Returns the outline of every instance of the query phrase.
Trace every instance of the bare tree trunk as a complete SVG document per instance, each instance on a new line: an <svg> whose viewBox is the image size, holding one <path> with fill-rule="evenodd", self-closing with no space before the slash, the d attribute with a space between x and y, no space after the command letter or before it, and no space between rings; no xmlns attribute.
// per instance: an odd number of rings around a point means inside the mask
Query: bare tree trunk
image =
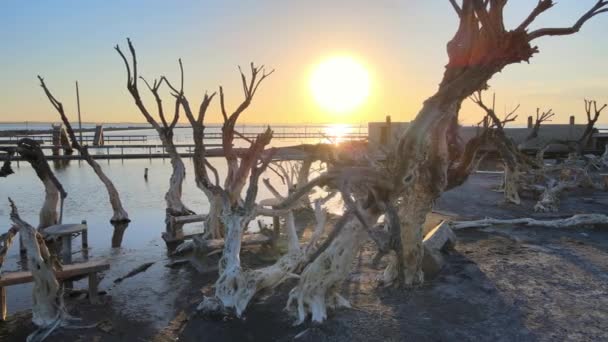
<svg viewBox="0 0 608 342"><path fill-rule="evenodd" d="M517 167L513 168L509 165L505 165L504 174L504 196L505 202L516 204L520 205L521 201L519 194L520 188L520 176L521 174Z"/></svg>
<svg viewBox="0 0 608 342"><path fill-rule="evenodd" d="M64 308L58 281L55 276L51 257L42 237L33 227L20 218L15 204L9 199L11 206L11 219L19 231L23 244L26 249L28 267L32 274L34 280L32 312L33 316L31 321L40 328L28 337L28 341L41 341L45 338L56 328L61 325L67 314Z"/></svg>
<svg viewBox="0 0 608 342"><path fill-rule="evenodd" d="M167 121L159 90L165 80L161 76L160 80L155 79L152 85L142 77L138 75L137 68L137 60L134 47L130 40L127 40L132 59L132 65L130 65L127 59L118 46L115 47L125 65L127 73L127 88L140 112L156 131L166 151L170 156L172 168L172 174L170 178L169 187L165 195L166 205L166 218L165 218L167 238L172 239L180 235L181 226L171 226L171 217L190 215L195 213L182 203L182 187L186 172L184 164L180 156L174 143L174 130L180 115L180 104L179 99L176 99L174 110L174 115L171 121ZM144 104L139 93L138 82L139 79L143 80L155 99L158 115L160 122L155 119Z"/></svg>
<svg viewBox="0 0 608 342"><path fill-rule="evenodd" d="M222 256L219 262L219 272L220 276L215 284L215 297L205 297L204 301L198 306L197 310L207 313L218 312L224 312L229 308L234 308L236 305L236 292L243 284L242 272L240 260L241 240L244 231L251 218L242 216L235 213L224 212L222 219L224 226L226 229L225 242Z"/></svg>
<svg viewBox="0 0 608 342"><path fill-rule="evenodd" d="M350 307L349 301L339 294L341 286L351 270L354 259L367 237L366 227L353 217L347 222L338 235L323 252L318 255L301 273L297 286L291 290L287 304L287 308L295 305L298 316L296 324L301 324L311 313L313 322L323 322L327 317L327 308ZM373 225L380 215L367 211L363 213L365 221Z"/></svg>
<svg viewBox="0 0 608 342"><path fill-rule="evenodd" d="M221 195L217 194L208 194L207 197L209 201L209 209L208 214L205 221L205 232L209 234L212 239L216 239L223 238L224 234L224 229L223 224L221 219L223 207L223 200Z"/></svg>
<svg viewBox="0 0 608 342"><path fill-rule="evenodd" d="M126 211L123 207L119 194L113 183L107 176L103 171L100 165L89 155L88 151L85 153L79 152L84 156L86 161L91 167L100 180L104 185L107 191L109 198L110 203L113 210L113 215L110 222L129 222L130 220Z"/></svg>
<svg viewBox="0 0 608 342"><path fill-rule="evenodd" d="M0 236L0 271L2 270L2 266L8 252L8 251L12 245L14 239L18 232L18 228L14 226L13 226L5 233L1 235Z"/></svg>
<svg viewBox="0 0 608 342"><path fill-rule="evenodd" d="M68 118L65 113L61 102L57 100L46 86L42 77L38 76L42 87L49 100L60 116L65 126L73 146L81 155L90 166L106 188L111 206L113 210L113 215L110 222L129 222L130 220L126 211L123 207L117 190L112 182L103 171L101 167L90 155L86 146L83 146L79 144Z"/></svg>
<svg viewBox="0 0 608 342"><path fill-rule="evenodd" d="M170 178L170 185L165 197L167 205L167 212L173 216L180 216L193 214L193 211L185 206L182 201L182 192L183 182L185 178L186 172L184 163L177 151L175 146L172 141L165 143L165 148L171 159L172 170L172 174Z"/></svg>
<svg viewBox="0 0 608 342"><path fill-rule="evenodd" d="M42 179L45 189L45 198L44 203L39 215L39 222L38 229L42 229L59 223L59 216L57 212L57 208L59 200L59 191L51 180L47 178Z"/></svg>
<svg viewBox="0 0 608 342"><path fill-rule="evenodd" d="M31 139L24 138L19 140L16 147L3 148L3 150L7 150L11 155L16 152L24 159L30 163L36 174L43 184L45 189L45 199L39 215L39 222L38 229L43 229L49 226L54 225L60 222L63 211L63 201L67 195L63 187L54 174L47 161L45 156L37 142ZM57 206L61 200L60 213L57 212ZM10 168L10 157L6 165Z"/></svg>
<svg viewBox="0 0 608 342"><path fill-rule="evenodd" d="M447 102L437 96L426 101L423 108L413 123L400 139L398 148L396 152L399 156L392 156L395 177L398 182L397 186L403 189L403 195L398 211L401 224L401 244L403 252L403 270L398 270L405 285L409 285L424 280L421 265L423 255L422 240L423 236L422 229L427 214L432 208L433 202L447 186L449 158L447 140L447 132L453 119L457 116L461 100L456 100ZM442 92L441 88L438 94Z"/></svg>

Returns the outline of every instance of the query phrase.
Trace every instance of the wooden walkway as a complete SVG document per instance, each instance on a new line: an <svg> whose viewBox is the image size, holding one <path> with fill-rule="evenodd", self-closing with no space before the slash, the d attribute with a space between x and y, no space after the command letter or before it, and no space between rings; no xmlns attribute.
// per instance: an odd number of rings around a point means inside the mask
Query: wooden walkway
<svg viewBox="0 0 608 342"><path fill-rule="evenodd" d="M89 150L105 150L106 154L99 154L91 153L92 159L101 160L147 159L161 159L170 158L169 154L165 153L162 145L109 145L107 146L89 146ZM304 145L295 145L297 146L279 147L275 148L274 160L302 160L309 153L299 148ZM76 152L72 155L46 155L46 160L82 160L83 158ZM180 157L185 158L192 158L194 155L193 151L194 145L179 145L178 143L177 148L187 148L186 152L179 152ZM224 157L224 152L222 148L208 148L206 151L206 157ZM237 155L243 154L248 150L244 148L235 148ZM11 159L16 162L24 161L20 156L16 155ZM0 161L6 160L6 154L0 154ZM219 144L211 144L206 147L217 147L222 146ZM142 152L134 153L131 149L142 149ZM48 146L42 146L43 149L51 149L54 147ZM159 148L162 152L157 152Z"/></svg>

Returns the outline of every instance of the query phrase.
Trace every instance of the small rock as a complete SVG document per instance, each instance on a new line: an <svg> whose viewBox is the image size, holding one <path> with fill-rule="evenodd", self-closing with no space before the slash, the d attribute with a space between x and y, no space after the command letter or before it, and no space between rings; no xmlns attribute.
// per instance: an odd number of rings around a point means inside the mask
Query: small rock
<svg viewBox="0 0 608 342"><path fill-rule="evenodd" d="M111 321L109 320L103 320L98 323L97 326L100 330L106 333L111 333L113 330L113 326Z"/></svg>

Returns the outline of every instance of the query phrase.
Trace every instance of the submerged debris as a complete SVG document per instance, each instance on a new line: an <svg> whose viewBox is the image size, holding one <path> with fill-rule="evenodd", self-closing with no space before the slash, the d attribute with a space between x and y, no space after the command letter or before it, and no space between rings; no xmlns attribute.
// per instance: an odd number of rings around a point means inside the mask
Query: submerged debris
<svg viewBox="0 0 608 342"><path fill-rule="evenodd" d="M149 262L141 265L137 267L128 273L124 276L116 279L114 281L115 284L122 282L123 280L134 276L140 273L144 272L156 262Z"/></svg>

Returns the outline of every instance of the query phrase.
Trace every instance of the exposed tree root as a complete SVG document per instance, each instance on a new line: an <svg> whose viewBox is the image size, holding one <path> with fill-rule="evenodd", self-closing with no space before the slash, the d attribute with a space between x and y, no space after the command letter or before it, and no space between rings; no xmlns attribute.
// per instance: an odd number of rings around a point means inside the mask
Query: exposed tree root
<svg viewBox="0 0 608 342"><path fill-rule="evenodd" d="M121 282L126 279L134 276L140 273L144 272L154 264L156 262L147 262L135 268L129 272L124 276L118 278L113 281L115 284Z"/></svg>
<svg viewBox="0 0 608 342"><path fill-rule="evenodd" d="M297 315L296 325L304 322L310 313L314 322L323 322L327 317L327 308L349 307L348 301L339 294L340 287L350 271L352 263L362 244L367 237L366 228L353 216L328 247L305 268L300 276L297 286L290 291L289 298L286 306L289 310L293 305L296 309ZM365 212L364 218L371 226L378 220L378 215Z"/></svg>

